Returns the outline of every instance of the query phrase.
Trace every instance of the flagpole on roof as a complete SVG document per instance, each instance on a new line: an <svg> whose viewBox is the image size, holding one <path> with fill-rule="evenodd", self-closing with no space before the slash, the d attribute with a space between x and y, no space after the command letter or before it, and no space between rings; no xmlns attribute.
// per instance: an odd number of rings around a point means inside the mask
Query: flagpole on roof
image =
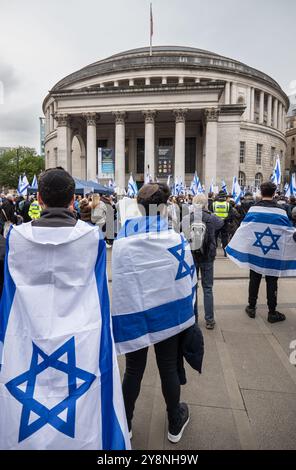
<svg viewBox="0 0 296 470"><path fill-rule="evenodd" d="M152 5L152 1L150 4L150 56L152 56L152 45L153 29L153 18Z"/></svg>

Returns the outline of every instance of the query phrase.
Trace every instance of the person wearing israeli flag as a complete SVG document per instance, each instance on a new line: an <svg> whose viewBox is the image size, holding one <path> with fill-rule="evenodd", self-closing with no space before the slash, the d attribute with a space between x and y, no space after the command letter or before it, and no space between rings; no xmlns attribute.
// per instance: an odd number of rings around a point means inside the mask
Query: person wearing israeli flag
<svg viewBox="0 0 296 470"><path fill-rule="evenodd" d="M262 199L250 208L241 225L227 247L226 252L230 259L241 267L250 267L250 273L248 305L245 310L249 318L255 318L257 301L262 275L265 275L267 291L268 322L273 323L285 320L285 315L277 310L278 278L282 276L296 276L296 232L288 218L287 213L276 202L274 198L277 188L276 184L270 181L262 184L260 188Z"/></svg>
<svg viewBox="0 0 296 470"><path fill-rule="evenodd" d="M139 192L137 200L142 216L126 221L113 245L112 270L112 312L114 337L118 354L126 354L126 368L123 381L123 392L129 430L132 436L132 422L136 400L140 392L141 382L146 366L148 347L154 345L168 417L168 439L175 444L180 440L189 421L189 410L187 404L180 402L180 389L181 379L178 371L180 343L183 334L195 331L194 305L197 281L195 268L189 245L184 236L168 228L167 213L167 204L170 194L169 188L164 184L151 183L143 186ZM193 341L194 347L198 347L198 341Z"/></svg>
<svg viewBox="0 0 296 470"><path fill-rule="evenodd" d="M106 247L98 229L75 219L73 208L75 185L74 179L63 168L48 169L40 176L38 200L43 209L41 218L12 228L9 234L5 261L4 286L0 309L0 449L11 450L130 450L130 446L119 372L112 331L106 273Z"/></svg>

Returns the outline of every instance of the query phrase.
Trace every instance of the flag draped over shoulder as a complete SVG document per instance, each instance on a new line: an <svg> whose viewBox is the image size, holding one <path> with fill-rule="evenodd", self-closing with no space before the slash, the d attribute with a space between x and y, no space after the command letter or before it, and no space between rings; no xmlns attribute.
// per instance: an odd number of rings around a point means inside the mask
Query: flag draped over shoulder
<svg viewBox="0 0 296 470"><path fill-rule="evenodd" d="M296 275L296 244L293 238L295 230L292 226L288 218L286 213L283 209L270 207L254 206L248 212L241 225L230 242L226 249L228 257L237 264L242 267L247 267L261 274L279 277Z"/></svg>
<svg viewBox="0 0 296 470"><path fill-rule="evenodd" d="M112 313L114 337L118 354L122 354L137 350L159 342L177 334L192 325L195 321L193 309L197 281L195 268L189 245L183 236L168 228L167 222L163 218L155 217L140 217L127 221L121 230L113 246L112 271Z"/></svg>
<svg viewBox="0 0 296 470"><path fill-rule="evenodd" d="M0 380L0 449L64 449L110 449L121 450L130 448L115 348L112 333L106 275L106 260L105 243L100 238L97 230L79 221L75 227L62 227L58 229L39 227L32 227L31 223L15 227L10 232L7 245L4 288L0 309L0 355L1 359Z"/></svg>

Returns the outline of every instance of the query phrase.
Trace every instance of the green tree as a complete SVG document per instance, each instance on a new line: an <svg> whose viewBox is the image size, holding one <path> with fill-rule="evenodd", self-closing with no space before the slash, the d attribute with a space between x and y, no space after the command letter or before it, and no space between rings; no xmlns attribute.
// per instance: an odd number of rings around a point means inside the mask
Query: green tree
<svg viewBox="0 0 296 470"><path fill-rule="evenodd" d="M44 169L45 165L44 158L38 156L35 150L27 147L21 147L19 148L6 151L0 158L0 187L17 189L18 185L19 175L27 174L26 175L31 184L35 173L37 177Z"/></svg>

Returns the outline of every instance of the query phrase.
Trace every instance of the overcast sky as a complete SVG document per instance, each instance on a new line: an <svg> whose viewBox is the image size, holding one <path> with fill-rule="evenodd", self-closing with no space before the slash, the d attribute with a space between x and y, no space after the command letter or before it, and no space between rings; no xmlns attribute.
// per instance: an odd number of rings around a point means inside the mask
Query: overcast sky
<svg viewBox="0 0 296 470"><path fill-rule="evenodd" d="M88 64L123 50L149 45L149 0L0 0L0 146L26 145L35 147L39 151L39 118L42 114L42 102L48 91L55 83L66 75ZM287 94L296 94L296 64L295 41L296 0L153 0L154 32L154 45L186 45L208 50L239 60L268 74L277 80Z"/></svg>

